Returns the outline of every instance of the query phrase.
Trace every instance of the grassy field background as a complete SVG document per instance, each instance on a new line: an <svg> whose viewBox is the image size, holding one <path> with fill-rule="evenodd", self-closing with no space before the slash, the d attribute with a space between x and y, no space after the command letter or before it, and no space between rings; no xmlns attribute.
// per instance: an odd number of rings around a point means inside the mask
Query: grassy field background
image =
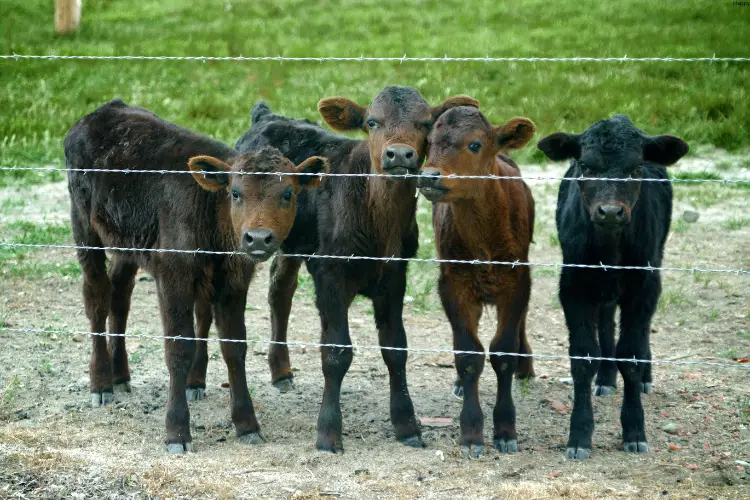
<svg viewBox="0 0 750 500"><path fill-rule="evenodd" d="M316 103L322 97L341 94L365 104L385 85L402 84L417 87L432 104L459 92L478 97L487 116L496 123L516 115L526 115L538 123L537 139L554 130L580 131L597 119L619 112L628 114L646 132L679 134L691 143L743 151L750 143L748 96L750 63L319 63L66 61L11 61L0 61L0 166L63 165L62 138L74 121L116 95L131 104L145 107L164 117L232 144L249 125L249 110L256 100L265 99L276 112L317 120ZM53 30L53 2L46 0L0 0L0 52L27 54L285 56L497 56L748 56L744 41L750 37L750 8L718 0L683 2L643 1L618 2L525 0L520 2L419 1L396 5L371 0L306 2L289 0L271 2L146 0L134 4L124 0L85 2L80 30L72 36L56 37ZM55 179L49 174L2 174L0 185ZM519 160L543 160L533 146L520 152Z"/></svg>

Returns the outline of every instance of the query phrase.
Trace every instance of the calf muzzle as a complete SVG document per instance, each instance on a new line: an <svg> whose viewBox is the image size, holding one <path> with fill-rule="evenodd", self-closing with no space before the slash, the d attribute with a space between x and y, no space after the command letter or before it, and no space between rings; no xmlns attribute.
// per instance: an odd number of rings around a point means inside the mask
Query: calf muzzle
<svg viewBox="0 0 750 500"><path fill-rule="evenodd" d="M260 261L264 261L271 257L278 249L280 242L278 236L273 230L265 228L257 228L244 231L242 237L242 250L248 254L253 260Z"/></svg>
<svg viewBox="0 0 750 500"><path fill-rule="evenodd" d="M418 155L416 151L413 147L403 144L392 144L384 148L381 162L383 171L389 174L402 175L412 173L419 168L418 159Z"/></svg>
<svg viewBox="0 0 750 500"><path fill-rule="evenodd" d="M427 199L432 202L436 202L443 198L449 190L442 183L441 171L428 169L421 172L422 177L419 178L418 185L421 194Z"/></svg>
<svg viewBox="0 0 750 500"><path fill-rule="evenodd" d="M624 203L618 202L604 202L595 204L591 207L591 220L602 228L615 229L630 223L630 209Z"/></svg>

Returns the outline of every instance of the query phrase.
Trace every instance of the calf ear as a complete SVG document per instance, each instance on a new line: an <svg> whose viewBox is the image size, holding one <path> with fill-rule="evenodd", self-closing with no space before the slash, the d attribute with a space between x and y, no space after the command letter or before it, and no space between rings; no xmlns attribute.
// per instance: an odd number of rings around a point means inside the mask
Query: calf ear
<svg viewBox="0 0 750 500"><path fill-rule="evenodd" d="M465 106L479 108L479 101L467 95L457 95L447 99L439 105L431 108L431 112L433 120L437 120L438 117L446 111L454 107Z"/></svg>
<svg viewBox="0 0 750 500"><path fill-rule="evenodd" d="M346 98L333 97L321 100L318 104L318 111L326 123L334 129L338 131L364 130L364 125L366 112L365 108Z"/></svg>
<svg viewBox="0 0 750 500"><path fill-rule="evenodd" d="M327 173L329 166L328 160L319 156L313 156L302 162L296 168L296 172L301 173L314 174ZM293 184L297 187L310 189L319 186L322 180L320 176L308 175L300 175L298 176L292 176Z"/></svg>
<svg viewBox="0 0 750 500"><path fill-rule="evenodd" d="M495 132L497 135L497 142L500 149L506 151L518 149L526 145L534 135L535 131L535 125L530 119L523 117L517 117L510 120L502 125L495 127Z"/></svg>
<svg viewBox="0 0 750 500"><path fill-rule="evenodd" d="M188 167L192 172L192 176L203 189L214 192L219 191L228 187L230 183L229 173L232 169L228 164L217 158L209 156L196 156L190 158L188 162Z"/></svg>
<svg viewBox="0 0 750 500"><path fill-rule="evenodd" d="M677 137L669 135L663 135L654 137L648 137L643 146L643 157L645 161L656 163L662 165L671 165L675 163L689 151L688 143Z"/></svg>
<svg viewBox="0 0 750 500"><path fill-rule="evenodd" d="M562 132L557 132L543 138L538 142L537 147L540 150L552 161L560 161L571 158L579 159L581 154L580 135L576 134L570 134Z"/></svg>

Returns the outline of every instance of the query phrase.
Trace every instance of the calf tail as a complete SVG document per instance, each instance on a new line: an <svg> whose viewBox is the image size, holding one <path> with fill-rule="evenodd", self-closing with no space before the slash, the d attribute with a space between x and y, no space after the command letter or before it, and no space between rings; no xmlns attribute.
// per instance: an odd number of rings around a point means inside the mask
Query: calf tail
<svg viewBox="0 0 750 500"><path fill-rule="evenodd" d="M253 107L251 111L251 125L256 123L263 119L266 116L272 114L270 107L263 101L258 101Z"/></svg>

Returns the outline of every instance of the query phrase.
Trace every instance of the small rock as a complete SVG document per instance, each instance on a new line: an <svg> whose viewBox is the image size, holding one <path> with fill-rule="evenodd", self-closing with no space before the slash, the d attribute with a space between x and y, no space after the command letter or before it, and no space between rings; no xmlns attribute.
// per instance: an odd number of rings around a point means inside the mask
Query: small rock
<svg viewBox="0 0 750 500"><path fill-rule="evenodd" d="M221 436L216 439L217 442L224 442L228 439L224 436Z"/></svg>
<svg viewBox="0 0 750 500"><path fill-rule="evenodd" d="M200 431L204 431L205 429L205 425L201 424L199 424L195 426L195 429Z"/></svg>
<svg viewBox="0 0 750 500"><path fill-rule="evenodd" d="M72 341L78 343L79 343L83 342L84 338L84 335L75 335L72 337Z"/></svg>
<svg viewBox="0 0 750 500"><path fill-rule="evenodd" d="M27 412L22 410L20 410L16 412L16 417L20 420L28 419L29 418Z"/></svg>
<svg viewBox="0 0 750 500"><path fill-rule="evenodd" d="M693 223L697 221L698 220L700 215L698 212L690 210L685 210L682 215L683 219L684 220L689 223Z"/></svg>
<svg viewBox="0 0 750 500"><path fill-rule="evenodd" d="M50 339L53 341L55 341L59 340L58 336L54 333L50 335Z"/></svg>
<svg viewBox="0 0 750 500"><path fill-rule="evenodd" d="M662 426L662 430L667 433L669 434L676 435L679 431L679 427L676 423L672 422L667 422Z"/></svg>
<svg viewBox="0 0 750 500"><path fill-rule="evenodd" d="M750 467L750 463L746 461L741 460L737 460L736 459L735 464L741 466Z"/></svg>
<svg viewBox="0 0 750 500"><path fill-rule="evenodd" d="M670 452L675 451L680 451L681 449L682 448L678 445L674 443L670 443L669 446L669 450Z"/></svg>
<svg viewBox="0 0 750 500"><path fill-rule="evenodd" d="M139 282L153 282L154 280L155 279L151 276L147 274L142 274L138 279Z"/></svg>
<svg viewBox="0 0 750 500"><path fill-rule="evenodd" d="M444 454L442 450L437 450L436 452L436 456L442 461L446 460ZM739 465L738 467L740 467Z"/></svg>
<svg viewBox="0 0 750 500"><path fill-rule="evenodd" d="M64 409L69 410L71 410L77 407L77 403L65 403L64 405Z"/></svg>
<svg viewBox="0 0 750 500"><path fill-rule="evenodd" d="M368 474L371 472L367 469L358 469L354 471L354 475L358 476L361 475Z"/></svg>
<svg viewBox="0 0 750 500"><path fill-rule="evenodd" d="M571 378L560 378L559 381L564 384L567 385L572 385L573 383L573 379Z"/></svg>

